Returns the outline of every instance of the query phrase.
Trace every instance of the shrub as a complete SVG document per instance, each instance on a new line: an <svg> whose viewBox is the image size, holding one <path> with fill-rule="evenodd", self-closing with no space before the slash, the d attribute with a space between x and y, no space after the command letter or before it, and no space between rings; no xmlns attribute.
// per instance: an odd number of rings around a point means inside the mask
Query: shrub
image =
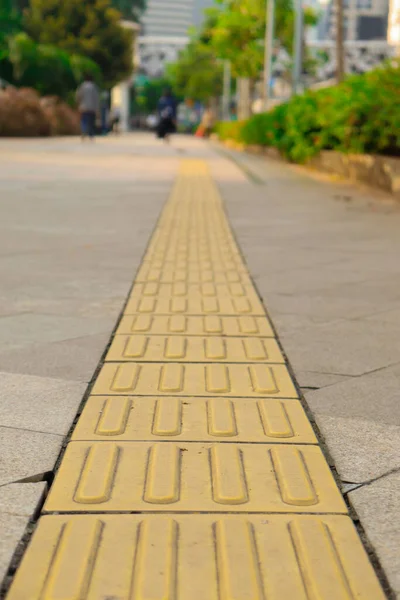
<svg viewBox="0 0 400 600"><path fill-rule="evenodd" d="M41 98L35 90L22 88L18 89L9 87L5 90L0 91L0 136L15 137L29 137L59 135L76 135L79 131L79 117L70 107L56 98Z"/></svg>
<svg viewBox="0 0 400 600"><path fill-rule="evenodd" d="M232 121L234 122L220 122L215 125L215 131L218 135L221 140L228 140L228 139L236 141L241 141L241 131L243 126L243 122Z"/></svg>
<svg viewBox="0 0 400 600"><path fill-rule="evenodd" d="M370 153L396 155L400 155L400 106L397 100L398 91L400 87L400 67L398 63L392 63L363 75L349 77L340 85L295 97L267 113L254 116L244 123L227 123L219 124L216 129L222 139L230 138L249 145L275 146L290 160L297 162L303 162L325 149L332 149L349 153Z"/></svg>

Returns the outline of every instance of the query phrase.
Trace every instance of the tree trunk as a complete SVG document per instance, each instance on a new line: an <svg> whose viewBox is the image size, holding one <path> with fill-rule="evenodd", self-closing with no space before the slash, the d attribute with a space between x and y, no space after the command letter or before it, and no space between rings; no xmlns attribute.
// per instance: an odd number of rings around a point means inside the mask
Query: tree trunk
<svg viewBox="0 0 400 600"><path fill-rule="evenodd" d="M250 79L246 78L238 78L237 82L238 102L238 120L245 120L251 117L251 88Z"/></svg>
<svg viewBox="0 0 400 600"><path fill-rule="evenodd" d="M336 48L337 70L336 74L337 82L340 83L344 79L345 71L345 64L344 41L344 31L343 27L344 23L344 4L343 0L336 0Z"/></svg>

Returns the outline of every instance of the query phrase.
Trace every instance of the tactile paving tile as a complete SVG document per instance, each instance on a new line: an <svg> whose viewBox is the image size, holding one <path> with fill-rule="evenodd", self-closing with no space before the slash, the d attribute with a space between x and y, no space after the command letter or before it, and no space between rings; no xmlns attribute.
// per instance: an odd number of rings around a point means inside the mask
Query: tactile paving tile
<svg viewBox="0 0 400 600"><path fill-rule="evenodd" d="M105 363L102 368L92 390L92 394L109 395L149 395L204 396L261 397L298 398L297 393L288 371L285 365L250 364L236 363L232 364L154 363L140 363Z"/></svg>
<svg viewBox="0 0 400 600"><path fill-rule="evenodd" d="M185 259L191 262L209 260L219 262L232 261L234 264L241 265L243 260L238 250L228 249L216 246L192 244L190 246L184 247L169 244L168 246L159 246L148 252L147 255L147 260L160 259L164 261L175 261L178 259ZM220 233L216 231L216 236Z"/></svg>
<svg viewBox="0 0 400 600"><path fill-rule="evenodd" d="M204 512L271 512L346 513L347 509L319 447L311 445L256 444L160 442L77 442L69 444L44 507L44 512L131 512L135 511Z"/></svg>
<svg viewBox="0 0 400 600"><path fill-rule="evenodd" d="M213 260L204 258L193 260L189 260L187 256L183 257L177 257L172 260L166 260L166 257L160 253L160 256L156 258L146 259L143 263L154 269L174 268L174 270L184 270L188 272L192 270L199 271L207 271L211 270L215 273L221 272L238 271L242 273L247 273L243 264L237 261L217 259L214 258Z"/></svg>
<svg viewBox="0 0 400 600"><path fill-rule="evenodd" d="M252 302L259 299L252 286L246 286L241 283L220 284L208 283L189 284L184 282L170 283L165 283L149 282L147 283L138 283L134 285L132 292L130 296L132 299L137 298L150 298L155 297L159 299L164 298L180 298L184 297L190 299L191 297L210 298L223 298L227 297L234 298L247 298Z"/></svg>
<svg viewBox="0 0 400 600"><path fill-rule="evenodd" d="M30 547L11 589L8 600L52 600L56 599L105 600L353 600L384 600L385 596L350 519L346 516L280 515L102 515L46 516L41 518Z"/></svg>
<svg viewBox="0 0 400 600"><path fill-rule="evenodd" d="M73 441L91 440L98 441L147 441L151 440L164 441L174 441L245 442L298 444L317 443L316 437L299 401L295 400L261 399L237 399L217 398L201 399L168 397L164 398L110 396L112 397L91 396L87 402L72 436Z"/></svg>
<svg viewBox="0 0 400 600"><path fill-rule="evenodd" d="M132 297L128 302L125 311L126 315L133 314L166 314L201 315L238 315L252 315L261 316L265 315L265 311L260 301L255 294L251 296L240 296L236 297L222 296L217 296L201 297L197 295L169 297L148 296Z"/></svg>
<svg viewBox="0 0 400 600"><path fill-rule="evenodd" d="M136 334L128 336L120 335L115 336L107 356L106 361L186 362L239 362L284 363L284 358L275 339L258 337L252 338L228 338L213 336L202 337L198 336L156 336Z"/></svg>
<svg viewBox="0 0 400 600"><path fill-rule="evenodd" d="M118 334L180 335L205 336L270 337L274 336L271 326L266 317L245 316L241 317L210 316L156 315L146 314L148 315L123 316L117 331Z"/></svg>
<svg viewBox="0 0 400 600"><path fill-rule="evenodd" d="M238 269L216 272L211 269L190 268L184 269L178 269L173 265L166 265L162 268L153 268L149 265L143 264L136 278L136 283L147 282L172 283L182 282L189 283L210 283L219 284L242 283L246 285L252 285L248 275Z"/></svg>

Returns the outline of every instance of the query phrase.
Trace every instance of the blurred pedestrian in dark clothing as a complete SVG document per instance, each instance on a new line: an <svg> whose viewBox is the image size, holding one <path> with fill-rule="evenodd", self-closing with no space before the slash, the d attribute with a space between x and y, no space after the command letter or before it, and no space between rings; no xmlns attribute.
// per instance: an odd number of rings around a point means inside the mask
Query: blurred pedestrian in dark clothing
<svg viewBox="0 0 400 600"><path fill-rule="evenodd" d="M158 112L159 120L157 130L157 136L161 139L168 141L171 134L176 132L177 103L170 90L165 90L162 97L160 99L158 105Z"/></svg>
<svg viewBox="0 0 400 600"><path fill-rule="evenodd" d="M76 94L76 99L81 118L81 129L82 139L88 136L92 140L95 134L96 120L96 115L98 114L100 106L100 94L97 86L93 81L92 75L87 74L84 81L78 88Z"/></svg>

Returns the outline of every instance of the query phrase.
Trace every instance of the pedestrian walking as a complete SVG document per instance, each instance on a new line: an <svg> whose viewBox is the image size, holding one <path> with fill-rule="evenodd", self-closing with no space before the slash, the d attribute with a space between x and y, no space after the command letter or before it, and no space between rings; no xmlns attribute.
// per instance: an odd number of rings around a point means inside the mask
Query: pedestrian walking
<svg viewBox="0 0 400 600"><path fill-rule="evenodd" d="M170 135L176 131L177 104L175 99L170 90L164 90L164 92L158 103L158 112L159 120L157 130L157 134L158 138L163 139L167 142L169 141Z"/></svg>
<svg viewBox="0 0 400 600"><path fill-rule="evenodd" d="M100 96L98 88L90 74L86 74L84 81L78 88L76 92L76 100L81 117L81 127L82 141L87 137L93 140L95 134L96 118L100 108Z"/></svg>

